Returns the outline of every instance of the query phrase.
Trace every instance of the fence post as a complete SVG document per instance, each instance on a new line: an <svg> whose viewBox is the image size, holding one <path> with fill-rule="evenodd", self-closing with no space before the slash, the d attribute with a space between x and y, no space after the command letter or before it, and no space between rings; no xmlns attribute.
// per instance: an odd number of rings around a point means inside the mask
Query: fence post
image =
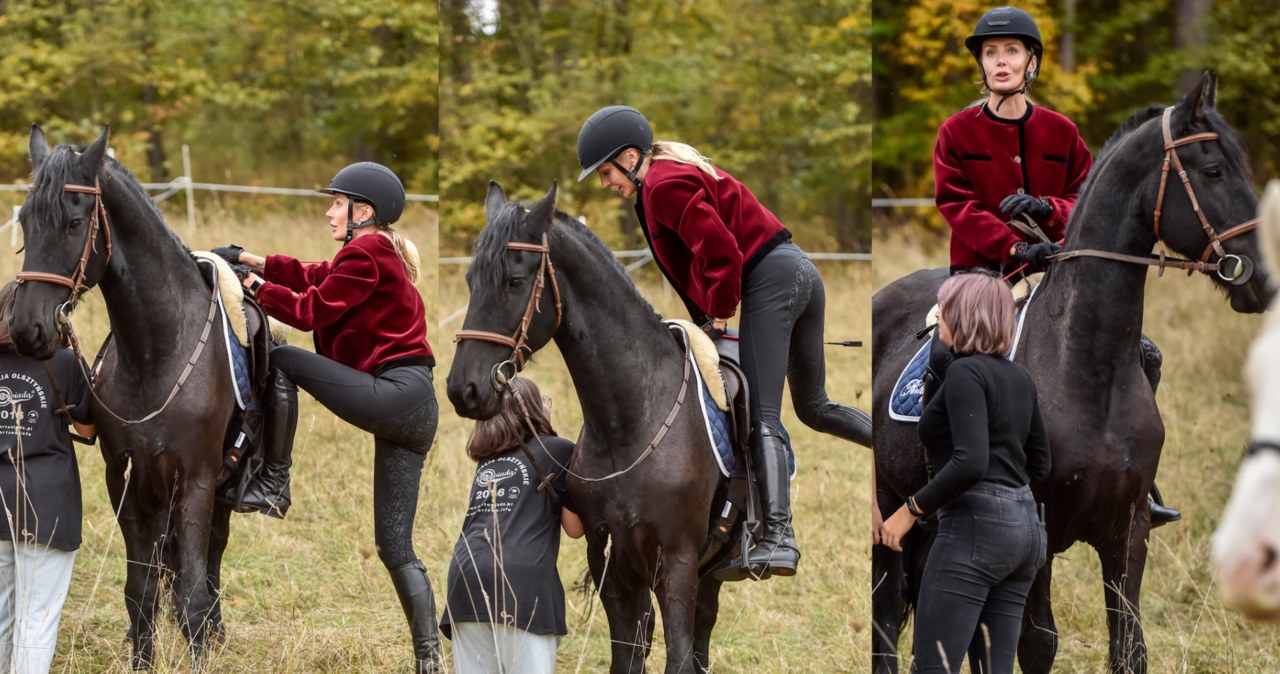
<svg viewBox="0 0 1280 674"><path fill-rule="evenodd" d="M182 150L183 172L186 185L185 189L186 195L187 221L189 234L194 234L195 217L193 184L189 148L188 144L182 144Z"/></svg>

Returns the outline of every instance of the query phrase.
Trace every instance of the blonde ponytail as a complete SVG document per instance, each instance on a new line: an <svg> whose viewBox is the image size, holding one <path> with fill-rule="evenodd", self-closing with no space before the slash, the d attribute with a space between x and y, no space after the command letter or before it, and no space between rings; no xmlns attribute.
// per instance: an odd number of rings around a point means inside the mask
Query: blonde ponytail
<svg viewBox="0 0 1280 674"><path fill-rule="evenodd" d="M717 180L721 178L709 159L691 146L683 143L668 141L656 141L652 147L652 160L670 160L680 163L692 165Z"/></svg>
<svg viewBox="0 0 1280 674"><path fill-rule="evenodd" d="M387 238L392 244L397 254L404 266L408 277L411 283L416 283L419 278L420 257L417 249L413 242L388 226L378 228L378 233Z"/></svg>

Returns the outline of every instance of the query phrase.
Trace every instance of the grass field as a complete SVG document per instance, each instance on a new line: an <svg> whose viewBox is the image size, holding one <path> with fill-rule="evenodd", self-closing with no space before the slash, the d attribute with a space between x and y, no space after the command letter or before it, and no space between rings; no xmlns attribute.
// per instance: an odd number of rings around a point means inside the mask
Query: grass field
<svg viewBox="0 0 1280 674"><path fill-rule="evenodd" d="M406 672L411 662L407 630L387 575L374 551L371 518L371 439L343 424L303 393L295 456L292 510L284 522L257 515L235 515L223 571L227 640L210 659L210 672ZM793 487L797 531L804 558L797 578L725 586L713 647L714 672L836 672L864 670L869 658L869 452L802 427L788 408L784 417L799 453L800 473ZM78 446L85 501L84 537L63 617L54 672L123 672L127 667L126 617L122 592L125 570L124 548L105 490L99 450ZM462 451L471 424L458 418L445 401L437 443L428 458L415 530L417 551L427 565L438 596L443 596L446 566L461 523L474 466ZM307 259L328 259L335 251L323 219L269 216L247 221L217 206L203 208L196 232L178 231L194 249L235 242L254 252L286 252ZM435 373L440 400L460 318L439 329L434 322L466 304L462 267L444 267L435 275L436 218L425 210L411 210L400 228L421 245L426 273L420 285L433 324L430 337L441 364ZM865 263L819 263L828 289L828 338L870 340L871 271ZM570 633L560 645L560 671L597 672L608 667L609 636L598 600L589 595L570 591L567 609ZM833 398L866 408L870 397L870 349L828 347L828 389ZM576 398L558 353L551 347L525 371L554 397L554 420L561 434L573 438L581 424ZM77 311L74 322L88 351L96 348L107 330L105 313L96 290ZM165 621L159 639L157 672L190 671L183 640L172 621ZM559 567L567 585L586 571L583 543L564 539ZM639 284L661 313L679 317L679 300L647 273ZM21 256L0 256L0 273L10 276L18 270ZM657 645L647 665L659 671L664 661L659 624ZM296 334L293 343L308 346L310 337Z"/></svg>
<svg viewBox="0 0 1280 674"><path fill-rule="evenodd" d="M1156 530L1152 535L1141 604L1152 672L1280 672L1280 628L1248 622L1222 606L1209 561L1210 537L1226 501L1248 437L1248 393L1241 376L1247 346L1260 325L1260 317L1235 314L1207 279L1170 272L1162 278L1149 274L1143 327L1164 352L1163 378L1157 398L1167 430L1158 481L1168 501L1183 510L1183 521ZM1053 597L1061 641L1056 670L1067 672L1106 671L1107 637L1100 567L1093 549L1079 544L1055 559ZM915 269L946 264L945 235L929 235L893 230L875 238L874 284L877 289Z"/></svg>

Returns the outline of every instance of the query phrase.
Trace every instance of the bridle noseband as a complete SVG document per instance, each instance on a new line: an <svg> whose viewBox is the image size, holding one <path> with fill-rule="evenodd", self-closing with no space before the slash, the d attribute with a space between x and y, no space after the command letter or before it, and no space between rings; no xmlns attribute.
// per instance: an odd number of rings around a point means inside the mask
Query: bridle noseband
<svg viewBox="0 0 1280 674"><path fill-rule="evenodd" d="M562 318L562 304L554 267L550 259L550 251L547 234L543 233L541 245L518 242L508 242L506 248L510 251L524 251L540 253L541 261L524 314L514 334L510 336L488 331L462 329L457 332L454 339L455 343L468 339L496 343L512 348L512 357L493 367L493 384L499 391L523 368L527 358L533 351L526 346L530 324L535 311L540 311L539 303L548 277L552 288L556 312L556 329L560 326Z"/></svg>
<svg viewBox="0 0 1280 674"><path fill-rule="evenodd" d="M1200 263L1208 263L1211 254L1217 253L1218 259L1213 265L1213 269L1223 281L1237 285L1247 282L1252 272L1252 262L1240 256L1226 253L1222 246L1223 242L1255 230L1260 220L1256 218L1230 228L1220 234L1210 225L1197 200L1187 172L1180 161L1176 148L1194 143L1219 140L1218 132L1202 132L1174 140L1171 131L1171 114L1174 109L1171 105L1164 110L1161 122L1165 151L1157 202L1155 209L1153 230L1157 238L1160 239L1160 222L1165 191L1171 165L1175 168L1194 210L1209 241L1200 258ZM1224 273L1228 259L1236 261L1229 273Z"/></svg>
<svg viewBox="0 0 1280 674"><path fill-rule="evenodd" d="M95 185L91 187L77 184L65 184L62 189L67 192L85 193L94 195L94 204L87 234L81 257L75 269L70 277L48 272L34 271L24 271L17 274L16 279L19 284L29 281L37 281L55 284L69 288L71 293L68 301L59 307L58 320L60 325L65 325L66 318L78 303L82 295L90 289L85 284L87 267L100 226L104 234L106 260L109 264L111 253L111 239L110 228L102 198L99 180L95 177Z"/></svg>
<svg viewBox="0 0 1280 674"><path fill-rule="evenodd" d="M1164 109L1161 121L1165 152L1157 201L1154 213L1153 233L1160 240L1160 220L1170 167L1175 168L1209 242L1199 260L1189 260L1167 257L1163 251L1153 256L1128 255L1105 250L1083 249L1066 250L1049 257L1055 262L1081 257L1094 257L1135 264L1159 267L1158 276L1168 267L1185 270L1190 274L1195 271L1207 274L1214 271L1221 280L1236 286L1243 285L1251 279L1254 263L1247 257L1226 253L1221 243L1256 229L1259 220L1255 218L1230 228L1220 234L1212 227L1201 209L1188 175L1177 154L1176 148L1198 142L1218 140L1221 136L1216 132L1202 132L1174 140L1171 131L1171 115L1174 107ZM1208 262L1212 253L1217 253L1218 261Z"/></svg>

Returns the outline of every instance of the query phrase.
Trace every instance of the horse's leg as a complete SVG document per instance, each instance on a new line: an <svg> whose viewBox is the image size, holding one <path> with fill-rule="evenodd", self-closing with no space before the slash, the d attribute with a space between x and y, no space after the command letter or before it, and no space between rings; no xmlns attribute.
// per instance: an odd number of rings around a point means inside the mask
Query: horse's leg
<svg viewBox="0 0 1280 674"><path fill-rule="evenodd" d="M699 589L697 544L685 548L684 554L663 549L657 580L654 588L663 620L666 651L667 656L665 670L666 674L684 674L698 671L694 650L694 631L697 614Z"/></svg>
<svg viewBox="0 0 1280 674"><path fill-rule="evenodd" d="M901 631L906 621L907 605L907 586L903 553L896 552L883 545L874 545L872 549L872 667L877 674L897 674L899 661L897 649ZM888 489L877 488L877 499L883 513L893 514L901 505L903 500Z"/></svg>
<svg viewBox="0 0 1280 674"><path fill-rule="evenodd" d="M177 553L180 565L175 571L173 581L177 583L178 619L183 633L188 640L193 662L198 662L205 652L212 600L208 590L208 557L210 546L214 496L213 489L198 489L199 480L191 479L180 495L179 507L173 512L176 539L170 543L179 546Z"/></svg>
<svg viewBox="0 0 1280 674"><path fill-rule="evenodd" d="M1024 613L1022 631L1018 647L1018 660L1023 672L1027 674L1037 674L1050 672L1055 659L1058 646L1058 637L1051 604L1051 583L1053 559L1050 555L1045 564L1040 570L1029 592Z"/></svg>
<svg viewBox="0 0 1280 674"><path fill-rule="evenodd" d="M697 666L703 671L710 671L710 638L718 617L719 601L719 593L723 584L715 579L708 573L699 583L694 628L694 656Z"/></svg>
<svg viewBox="0 0 1280 674"><path fill-rule="evenodd" d="M1141 622L1140 605L1140 592L1147 554L1147 541L1150 525L1144 502L1135 506L1141 510L1131 518L1128 531L1096 547L1100 558L1105 588L1107 619L1110 638L1109 649L1110 668L1112 672L1128 674L1145 674L1147 667L1147 654Z"/></svg>
<svg viewBox="0 0 1280 674"><path fill-rule="evenodd" d="M164 536L167 513L161 513L146 517L140 514L131 499L126 499L120 509L119 522L126 546L127 570L125 589L125 601L131 624L132 644L131 668L137 670L151 669L154 658L154 643L155 617L163 564L163 551L161 547L167 543Z"/></svg>
<svg viewBox="0 0 1280 674"><path fill-rule="evenodd" d="M605 543L595 544L589 541L588 548L588 565L608 621L611 641L611 661L610 674L632 674L644 671L653 629L653 609L646 583L625 582L625 577L610 566L617 561L605 556L603 550ZM618 548L615 540L611 550L616 553Z"/></svg>
<svg viewBox="0 0 1280 674"><path fill-rule="evenodd" d="M211 631L210 638L220 642L225 636L221 610L221 583L220 574L222 558L229 540L230 517L232 512L230 505L220 501L215 500L208 554L208 560L206 573L208 593L212 600L208 623Z"/></svg>

